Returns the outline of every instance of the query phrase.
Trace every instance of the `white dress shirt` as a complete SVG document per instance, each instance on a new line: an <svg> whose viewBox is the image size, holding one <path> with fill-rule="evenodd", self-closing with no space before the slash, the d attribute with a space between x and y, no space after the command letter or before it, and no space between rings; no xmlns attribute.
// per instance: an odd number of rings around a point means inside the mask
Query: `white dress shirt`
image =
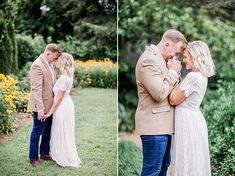
<svg viewBox="0 0 235 176"><path fill-rule="evenodd" d="M55 80L55 76L53 70L53 65L48 63L48 62L43 56L42 54L41 56L44 60L48 66L50 70L52 78L52 80L54 85Z"/></svg>

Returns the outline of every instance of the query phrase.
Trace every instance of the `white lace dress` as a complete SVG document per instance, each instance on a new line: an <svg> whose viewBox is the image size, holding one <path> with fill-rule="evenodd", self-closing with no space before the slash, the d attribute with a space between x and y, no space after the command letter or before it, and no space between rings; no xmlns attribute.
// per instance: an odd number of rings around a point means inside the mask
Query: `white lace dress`
<svg viewBox="0 0 235 176"><path fill-rule="evenodd" d="M81 162L78 156L77 149L76 151L75 134L75 118L74 105L72 100L69 94L72 87L73 81L72 79L66 76L62 75L57 81L53 88L53 91L56 99L57 93L58 95L59 90L65 91L65 94L60 104L56 110L53 114L53 118L51 130L50 153L51 156L54 161L61 166L65 167L70 166L75 167L79 167Z"/></svg>
<svg viewBox="0 0 235 176"><path fill-rule="evenodd" d="M199 108L205 94L207 86L207 78L203 76L200 72L190 72L185 78L180 85L181 90L185 90L185 96L187 97L184 102L183 102L175 108L175 132L173 149L172 168L172 176L211 176L210 159L209 153L207 125L202 113L200 112Z"/></svg>

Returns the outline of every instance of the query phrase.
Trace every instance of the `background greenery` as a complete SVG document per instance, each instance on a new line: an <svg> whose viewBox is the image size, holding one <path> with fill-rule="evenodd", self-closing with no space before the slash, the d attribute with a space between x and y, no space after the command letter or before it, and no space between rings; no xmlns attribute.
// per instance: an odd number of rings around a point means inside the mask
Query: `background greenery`
<svg viewBox="0 0 235 176"><path fill-rule="evenodd" d="M43 51L47 43L58 43L63 51L69 52L76 58L83 60L87 60L91 58L99 59L108 58L116 62L117 54L116 50L117 48L117 2L114 0L86 0L82 1L72 0L37 0L33 1L27 0L2 0L0 4L0 67L1 73L8 74L13 73L17 73L19 66L20 70L25 65L27 61L33 61Z"/></svg>
<svg viewBox="0 0 235 176"><path fill-rule="evenodd" d="M210 149L213 172L216 176L235 175L235 167L228 162L234 163L235 154L234 139L234 101L234 87L235 75L235 32L234 9L235 5L227 2L221 3L215 1L206 3L202 1L193 2L185 1L165 1L151 0L147 1L141 0L137 1L129 0L125 0L120 3L119 12L119 28L118 32L119 38L119 82L118 86L119 90L119 131L133 132L134 128L134 116L138 100L135 79L135 65L145 46L151 43L158 43L162 35L167 29L172 28L178 29L184 34L188 41L197 40L202 40L208 44L212 54L213 59L215 63L217 72L215 76L209 79L209 86L202 108L207 121L209 134Z"/></svg>
<svg viewBox="0 0 235 176"><path fill-rule="evenodd" d="M33 37L38 34L42 35L45 41L50 42L50 40L61 44L62 49L74 55L74 57L85 58L101 58L108 57L116 60L116 23L116 0L87 0L83 1L71 0L35 0L33 3L29 0L21 0L18 12L18 16L15 21L17 33L22 33ZM39 9L44 6L49 9L48 11Z"/></svg>

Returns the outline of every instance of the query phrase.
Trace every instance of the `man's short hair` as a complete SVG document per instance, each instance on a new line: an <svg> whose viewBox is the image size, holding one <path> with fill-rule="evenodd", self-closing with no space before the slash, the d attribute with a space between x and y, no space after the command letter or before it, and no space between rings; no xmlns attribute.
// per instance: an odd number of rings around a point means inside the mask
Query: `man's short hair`
<svg viewBox="0 0 235 176"><path fill-rule="evenodd" d="M57 52L61 53L59 46L57 44L51 43L52 44L48 44L46 47L45 51L50 51L54 53Z"/></svg>
<svg viewBox="0 0 235 176"><path fill-rule="evenodd" d="M186 48L188 42L187 41L184 35L179 31L175 29L171 29L167 30L163 35L162 38L163 42L165 40L169 40L175 43L179 43L177 42L181 41L185 44L184 48Z"/></svg>

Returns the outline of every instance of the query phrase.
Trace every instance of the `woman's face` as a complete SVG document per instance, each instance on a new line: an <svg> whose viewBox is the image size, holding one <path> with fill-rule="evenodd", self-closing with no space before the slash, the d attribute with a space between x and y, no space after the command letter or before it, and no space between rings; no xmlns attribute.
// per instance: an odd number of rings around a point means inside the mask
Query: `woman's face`
<svg viewBox="0 0 235 176"><path fill-rule="evenodd" d="M186 65L186 69L188 70L193 68L194 66L193 61L190 54L186 48L184 51L184 55L183 53L184 56L183 61Z"/></svg>
<svg viewBox="0 0 235 176"><path fill-rule="evenodd" d="M60 59L62 58L58 58L55 63L55 65L58 69L59 68L61 67L61 63Z"/></svg>

